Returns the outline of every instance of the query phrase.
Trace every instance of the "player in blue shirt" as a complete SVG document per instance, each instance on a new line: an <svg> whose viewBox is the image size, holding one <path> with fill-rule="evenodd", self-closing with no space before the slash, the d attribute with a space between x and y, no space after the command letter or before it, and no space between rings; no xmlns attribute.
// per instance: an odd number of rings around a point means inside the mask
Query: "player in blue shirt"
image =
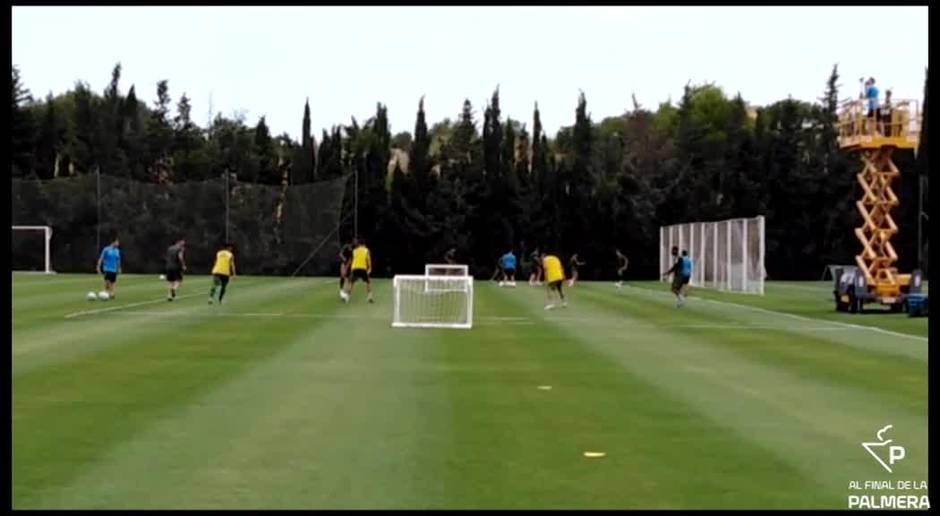
<svg viewBox="0 0 940 516"><path fill-rule="evenodd" d="M503 281L501 285L504 283L515 287L515 272L517 263L517 259L511 247L508 252L501 257L500 262L501 268L503 272Z"/></svg>
<svg viewBox="0 0 940 516"><path fill-rule="evenodd" d="M103 249L99 257L96 268L98 274L102 274L104 278L104 289L109 295L110 300L115 297L114 289L118 274L121 272L121 256L119 246L119 240L116 236L111 243Z"/></svg>
<svg viewBox="0 0 940 516"><path fill-rule="evenodd" d="M868 118L874 117L876 111L879 106L878 105L879 90L875 85L875 78L869 78L867 88L866 86L865 94L868 106Z"/></svg>
<svg viewBox="0 0 940 516"><path fill-rule="evenodd" d="M683 250L680 258L678 246L671 249L671 254L676 260L672 267L663 274L663 276L673 274L672 291L677 296L677 308L682 306L684 302L683 298L687 296L687 292L692 272L692 260L688 255L687 250Z"/></svg>
<svg viewBox="0 0 940 516"><path fill-rule="evenodd" d="M692 272L692 265L693 263L691 258L688 254L688 250L682 250L682 263L680 269L681 279L681 283L679 301L679 306L681 307L688 295L688 290Z"/></svg>

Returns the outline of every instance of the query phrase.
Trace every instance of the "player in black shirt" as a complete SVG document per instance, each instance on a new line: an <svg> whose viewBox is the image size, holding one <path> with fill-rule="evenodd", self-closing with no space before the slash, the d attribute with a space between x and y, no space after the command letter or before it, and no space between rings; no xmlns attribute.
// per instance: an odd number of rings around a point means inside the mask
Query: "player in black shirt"
<svg viewBox="0 0 940 516"><path fill-rule="evenodd" d="M183 274L186 270L185 259L184 261L185 240L180 239L168 248L165 257L165 278L169 285L167 301L174 301L177 291L183 279Z"/></svg>
<svg viewBox="0 0 940 516"><path fill-rule="evenodd" d="M540 285L542 277L542 269L541 262L542 258L540 250L537 247L530 255L532 266L529 281L529 285Z"/></svg>
<svg viewBox="0 0 940 516"><path fill-rule="evenodd" d="M347 243L342 246L339 253L340 265L340 291L343 292L345 288L345 284L349 273L349 267L352 257L352 246Z"/></svg>

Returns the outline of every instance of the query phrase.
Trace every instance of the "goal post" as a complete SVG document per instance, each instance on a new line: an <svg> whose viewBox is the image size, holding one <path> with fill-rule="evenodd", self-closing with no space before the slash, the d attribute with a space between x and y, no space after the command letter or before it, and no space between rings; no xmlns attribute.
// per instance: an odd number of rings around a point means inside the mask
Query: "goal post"
<svg viewBox="0 0 940 516"><path fill-rule="evenodd" d="M397 275L393 279L393 317L392 326L398 328L447 328L468 329L472 328L473 316L473 278L467 275L456 276Z"/></svg>
<svg viewBox="0 0 940 516"><path fill-rule="evenodd" d="M22 232L39 233L42 235L43 247L43 266L42 270L34 271L49 274L54 274L51 263L51 240L53 231L50 226L30 225L12 225L12 233ZM14 265L13 270L19 272L24 271L17 269Z"/></svg>
<svg viewBox="0 0 940 516"><path fill-rule="evenodd" d="M690 285L731 292L764 295L765 265L765 220L763 216L751 218L740 218L709 222L696 222L660 227L659 263L663 272L672 266L671 250L674 246L687 251L693 262Z"/></svg>

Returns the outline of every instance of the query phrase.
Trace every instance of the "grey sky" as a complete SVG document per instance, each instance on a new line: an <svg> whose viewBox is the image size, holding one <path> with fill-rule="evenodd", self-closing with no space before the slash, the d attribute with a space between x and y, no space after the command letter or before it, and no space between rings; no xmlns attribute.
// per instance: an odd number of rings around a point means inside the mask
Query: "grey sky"
<svg viewBox="0 0 940 516"><path fill-rule="evenodd" d="M671 98L677 102L687 81L713 81L731 95L740 92L749 103L763 105L788 96L813 102L822 92L832 65L839 62L843 97L857 94L859 76L875 76L882 89L894 88L894 98L921 98L928 54L927 7L40 7L12 7L12 57L33 96L62 93L81 78L99 93L107 86L114 63L122 62L122 93L135 83L139 99L153 103L157 80L168 79L174 105L184 91L192 100L194 119L203 126L208 118L210 93L215 113L244 112L250 125L264 114L273 133L300 137L304 99L310 97L314 134L319 138L321 128L371 117L379 100L387 105L393 132L412 131L419 97L424 94L429 124L459 114L464 97L472 100L477 116L498 83L503 115L531 124L532 104L538 100L545 128L552 135L560 126L573 124L578 89L584 90L594 121L622 113L631 106L631 92L645 108Z"/></svg>

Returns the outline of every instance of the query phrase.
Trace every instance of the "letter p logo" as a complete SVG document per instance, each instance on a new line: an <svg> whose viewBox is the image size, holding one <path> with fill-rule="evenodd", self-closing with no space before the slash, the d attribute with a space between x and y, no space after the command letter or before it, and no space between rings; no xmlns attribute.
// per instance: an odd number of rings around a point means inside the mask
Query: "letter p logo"
<svg viewBox="0 0 940 516"><path fill-rule="evenodd" d="M897 461L904 459L905 455L905 448L901 446L890 446L889 451L889 463L893 465Z"/></svg>
<svg viewBox="0 0 940 516"><path fill-rule="evenodd" d="M893 472L891 468L895 462L899 461L905 458L906 452L904 447L899 445L887 446L894 441L891 439L885 439L884 435L888 430L892 428L892 425L887 425L876 433L879 442L863 442L862 445L882 467L890 473ZM876 450L884 450L888 449L888 459L887 464L882 458Z"/></svg>

